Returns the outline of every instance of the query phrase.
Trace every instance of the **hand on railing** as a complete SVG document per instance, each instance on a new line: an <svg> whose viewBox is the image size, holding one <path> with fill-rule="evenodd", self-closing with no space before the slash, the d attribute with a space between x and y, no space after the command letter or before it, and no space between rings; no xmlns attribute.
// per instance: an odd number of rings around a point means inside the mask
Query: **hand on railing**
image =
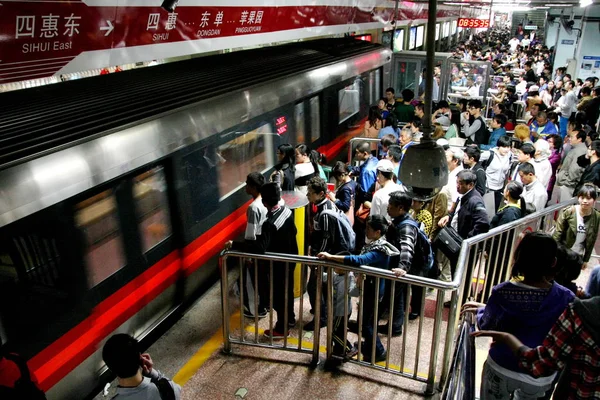
<svg viewBox="0 0 600 400"><path fill-rule="evenodd" d="M231 240L227 241L224 245L224 250L226 251L231 249L233 244L233 242L234 241Z"/></svg>
<svg viewBox="0 0 600 400"><path fill-rule="evenodd" d="M390 271L393 272L396 277L401 277L407 274L407 271L404 270L400 268L394 268Z"/></svg>
<svg viewBox="0 0 600 400"><path fill-rule="evenodd" d="M477 313L477 310L482 307L485 307L485 305L486 304L473 301L470 301L466 303L461 307L461 316L462 316L466 313L470 312Z"/></svg>

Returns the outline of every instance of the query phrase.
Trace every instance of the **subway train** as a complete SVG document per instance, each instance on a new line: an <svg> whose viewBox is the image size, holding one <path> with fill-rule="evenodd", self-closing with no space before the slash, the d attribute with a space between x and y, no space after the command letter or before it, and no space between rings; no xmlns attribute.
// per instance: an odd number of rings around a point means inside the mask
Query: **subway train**
<svg viewBox="0 0 600 400"><path fill-rule="evenodd" d="M8 349L23 354L49 399L71 399L89 397L101 386L103 367L100 350L107 337L116 332L129 332L148 343L171 325L177 317L217 279L215 258L225 241L240 235L245 225L245 212L249 200L243 189L246 175L253 170L269 174L276 162L277 145L305 143L331 156L342 150L370 107L381 96L390 76L391 52L377 44L347 38L318 40L191 59L174 63L0 94L0 259L0 334Z"/></svg>

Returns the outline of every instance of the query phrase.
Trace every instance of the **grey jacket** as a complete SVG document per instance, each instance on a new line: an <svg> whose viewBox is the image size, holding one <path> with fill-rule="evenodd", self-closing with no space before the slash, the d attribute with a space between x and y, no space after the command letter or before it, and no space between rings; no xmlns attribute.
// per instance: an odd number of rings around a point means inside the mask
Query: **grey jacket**
<svg viewBox="0 0 600 400"><path fill-rule="evenodd" d="M136 387L132 388L117 387L116 393L112 399L119 400L162 400L156 384L152 383L152 379L157 379L166 378L158 370L153 369L149 377L145 376L141 384ZM181 387L177 384L170 380L169 381L170 385L173 387L176 400L181 400Z"/></svg>
<svg viewBox="0 0 600 400"><path fill-rule="evenodd" d="M585 143L580 143L573 147L566 156L560 169L557 174L557 185L574 188L579 181L584 170L584 169L579 166L577 162L577 158L582 155L586 154L587 148Z"/></svg>

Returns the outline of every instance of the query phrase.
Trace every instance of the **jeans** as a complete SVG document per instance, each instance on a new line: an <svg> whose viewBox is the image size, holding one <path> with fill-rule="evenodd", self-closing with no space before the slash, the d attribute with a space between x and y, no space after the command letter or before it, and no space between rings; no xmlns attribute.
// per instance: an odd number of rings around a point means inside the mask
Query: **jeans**
<svg viewBox="0 0 600 400"><path fill-rule="evenodd" d="M375 299L375 289L376 285L367 279L364 284L362 319L362 336L364 339L364 343L361 348L361 352L366 358L370 358L373 340L375 338L375 356L382 355L385 350L380 340L376 331L377 321L375 321L375 326L374 328L375 306L375 302L379 299Z"/></svg>
<svg viewBox="0 0 600 400"><path fill-rule="evenodd" d="M587 294L591 296L591 297L600 296L600 266L596 266L591 272L589 278L586 290Z"/></svg>
<svg viewBox="0 0 600 400"><path fill-rule="evenodd" d="M568 118L565 118L561 116L559 116L560 134L563 139L564 139L567 134L567 132Z"/></svg>
<svg viewBox="0 0 600 400"><path fill-rule="evenodd" d="M545 392L552 387L552 380L547 384L537 385L516 379L503 373L490 365L489 357L484 364L482 375L482 383L480 396L480 400L499 400L510 399L512 394L514 395L513 400L535 400L545 396Z"/></svg>

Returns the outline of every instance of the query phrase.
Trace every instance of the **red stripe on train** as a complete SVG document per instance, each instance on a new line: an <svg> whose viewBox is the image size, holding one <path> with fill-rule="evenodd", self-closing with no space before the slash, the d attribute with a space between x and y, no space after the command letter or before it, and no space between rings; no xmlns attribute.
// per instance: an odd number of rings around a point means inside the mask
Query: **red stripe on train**
<svg viewBox="0 0 600 400"><path fill-rule="evenodd" d="M96 306L90 316L28 361L29 365L43 390L47 391L95 352L102 340L153 300L183 275L187 277L202 266L206 261L220 252L224 242L233 239L243 230L246 220L245 213L250 201L229 215L187 246L182 251L182 260L178 256L178 251L174 251L154 265ZM318 149L329 158L335 157L348 141L358 134L345 134L326 146Z"/></svg>

